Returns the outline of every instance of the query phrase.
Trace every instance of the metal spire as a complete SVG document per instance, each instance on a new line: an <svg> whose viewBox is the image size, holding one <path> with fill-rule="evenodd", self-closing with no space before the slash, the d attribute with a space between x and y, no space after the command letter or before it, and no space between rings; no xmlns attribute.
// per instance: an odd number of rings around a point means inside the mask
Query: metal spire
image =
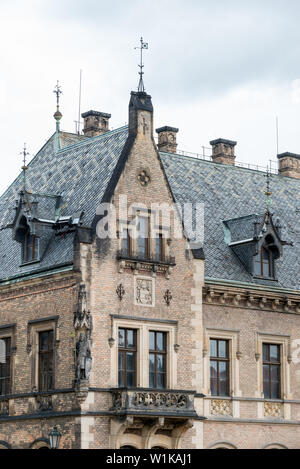
<svg viewBox="0 0 300 469"><path fill-rule="evenodd" d="M144 74L143 70L144 66L143 61L143 51L144 49L148 49L148 43L143 42L143 38L141 36L140 43L141 44L139 47L135 47L135 49L140 49L140 64L138 65L140 69L139 73L140 77L138 87L138 92L145 92L145 89L143 79L143 74Z"/></svg>
<svg viewBox="0 0 300 469"><path fill-rule="evenodd" d="M59 109L59 104L60 94L62 94L61 87L59 84L59 81L57 81L57 83L53 92L54 93L56 94L57 105L57 109L53 117L55 118L56 122L56 131L59 132L60 130L60 121L62 117L62 115Z"/></svg>
<svg viewBox="0 0 300 469"><path fill-rule="evenodd" d="M268 165L267 170L267 172L265 176L267 179L265 195L266 195L266 200L267 212L271 211L270 210L271 202L272 204L271 197L272 193L270 188L271 178L271 173Z"/></svg>
<svg viewBox="0 0 300 469"><path fill-rule="evenodd" d="M23 164L22 168L23 172L23 187L24 193L26 190L26 171L28 168L26 164L26 159L27 155L29 155L26 148L26 143L24 143L24 147L22 152L19 153L23 155Z"/></svg>

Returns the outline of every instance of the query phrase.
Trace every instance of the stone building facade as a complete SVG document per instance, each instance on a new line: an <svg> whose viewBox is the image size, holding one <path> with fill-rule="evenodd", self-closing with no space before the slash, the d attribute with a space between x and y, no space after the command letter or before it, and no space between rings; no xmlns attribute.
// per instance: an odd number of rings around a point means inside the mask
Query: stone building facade
<svg viewBox="0 0 300 469"><path fill-rule="evenodd" d="M59 447L68 449L123 448L299 448L300 422L299 368L297 351L300 344L300 244L298 155L288 154L296 163L286 172L285 158L279 154L280 172L271 176L235 165L235 142L223 139L213 140L211 162L177 155L177 128L166 126L158 129L158 147L153 136L153 109L151 97L144 92L131 92L128 126L110 132L108 121L111 115L94 111L85 112L84 136L57 131L0 199L0 448L49 448L49 433L55 424L62 435ZM192 239L191 226L197 228L199 237Z"/></svg>

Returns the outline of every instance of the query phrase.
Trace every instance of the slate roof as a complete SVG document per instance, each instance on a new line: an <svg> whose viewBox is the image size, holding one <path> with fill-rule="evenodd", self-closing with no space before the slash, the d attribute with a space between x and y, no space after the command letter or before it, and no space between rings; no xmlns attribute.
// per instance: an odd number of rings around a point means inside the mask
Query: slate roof
<svg viewBox="0 0 300 469"><path fill-rule="evenodd" d="M61 132L59 136L61 150L57 151L57 143L55 133L29 164L26 176L26 187L34 193L43 194L61 195L63 204L61 212L63 216L71 216L83 210L82 224L90 227L97 207L100 202L125 143L127 136L127 127L115 130L94 138L84 137ZM12 239L12 230L6 226L13 222L15 214L14 206L22 186L22 173L0 198L0 280L38 270L56 267L73 262L73 248L74 234L70 233L63 237L55 236L54 231L40 262L21 266L21 253L20 244ZM54 206L50 206L48 216L43 209L42 216L49 219L54 216ZM51 199L45 198L41 208L51 203Z"/></svg>
<svg viewBox="0 0 300 469"><path fill-rule="evenodd" d="M225 240L224 220L249 216L249 223L243 224L243 230L240 226L239 236L249 237L253 214L261 214L266 205L266 198L265 194L266 180L264 173L235 166L230 166L173 154L160 153L167 176L175 197L181 203L189 201L195 203L204 203L204 250L206 261L205 277L253 283L253 279L233 252ZM271 210L274 215L274 220L279 217L282 227L282 240L293 241L294 246L283 246L283 256L275 262L278 282L257 280L254 282L275 286L300 290L300 181L295 179L272 174L271 180L272 200Z"/></svg>
<svg viewBox="0 0 300 469"><path fill-rule="evenodd" d="M205 217L204 250L206 261L206 277L245 282L254 282L225 240L225 226L223 221L236 218L252 216L256 213L261 214L265 206L265 193L266 180L264 173L237 167L228 166L168 153L159 153L170 185L176 200L180 203L189 202L204 203ZM120 162L124 157L124 147L128 134L128 128L124 127L93 138L61 132L59 136L59 147L55 133L30 163L26 176L28 181L27 186L34 193L40 194L41 209L45 218L51 218L54 210L54 199L42 198L43 193L62 197L61 216L73 216L80 211L84 212L81 222L86 226L91 226L97 206L109 191L108 182L120 172ZM14 205L22 185L21 174L0 198L0 280L43 269L54 268L64 264L72 263L74 234L70 233L63 237L52 235L39 263L20 267L20 245L12 239L12 230L6 226L12 223L15 214ZM267 284L300 290L300 269L298 261L300 257L300 180L273 175L271 180L272 198L272 210L275 219L279 216L282 227L282 239L294 242L294 246L283 246L283 257L276 261L278 282L264 282ZM45 217L47 205L52 203L49 215ZM199 252L203 258L202 248L194 249L194 256ZM250 224L245 228L245 236L250 228Z"/></svg>

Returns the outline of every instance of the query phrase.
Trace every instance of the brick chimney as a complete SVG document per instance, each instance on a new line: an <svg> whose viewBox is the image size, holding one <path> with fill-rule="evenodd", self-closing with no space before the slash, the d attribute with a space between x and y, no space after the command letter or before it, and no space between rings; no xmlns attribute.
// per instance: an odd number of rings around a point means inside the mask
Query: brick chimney
<svg viewBox="0 0 300 469"><path fill-rule="evenodd" d="M300 179L300 155L288 152L287 152L280 154L277 156L279 165L278 171L281 176L289 177L293 178Z"/></svg>
<svg viewBox="0 0 300 469"><path fill-rule="evenodd" d="M80 115L84 120L84 125L83 132L85 136L92 137L97 136L109 131L109 121L111 114L91 110Z"/></svg>
<svg viewBox="0 0 300 469"><path fill-rule="evenodd" d="M237 142L225 139L219 138L220 139L213 140L209 143L212 145L212 158L213 162L225 164L230 165L235 165L235 147Z"/></svg>
<svg viewBox="0 0 300 469"><path fill-rule="evenodd" d="M156 129L156 131L158 134L158 148L160 151L172 153L176 153L177 146L176 135L179 129L173 127L166 126Z"/></svg>

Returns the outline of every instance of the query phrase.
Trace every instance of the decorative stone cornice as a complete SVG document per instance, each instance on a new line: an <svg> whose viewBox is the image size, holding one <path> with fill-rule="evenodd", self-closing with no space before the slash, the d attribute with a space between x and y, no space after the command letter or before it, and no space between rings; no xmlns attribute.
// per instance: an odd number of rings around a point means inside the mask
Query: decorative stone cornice
<svg viewBox="0 0 300 469"><path fill-rule="evenodd" d="M287 295L286 293L279 293L265 290L263 291L256 290L251 291L233 286L211 285L206 284L203 289L203 301L205 304L216 305L222 305L226 307L237 308L263 310L277 312L281 312L293 314L300 314L300 295L294 294Z"/></svg>

